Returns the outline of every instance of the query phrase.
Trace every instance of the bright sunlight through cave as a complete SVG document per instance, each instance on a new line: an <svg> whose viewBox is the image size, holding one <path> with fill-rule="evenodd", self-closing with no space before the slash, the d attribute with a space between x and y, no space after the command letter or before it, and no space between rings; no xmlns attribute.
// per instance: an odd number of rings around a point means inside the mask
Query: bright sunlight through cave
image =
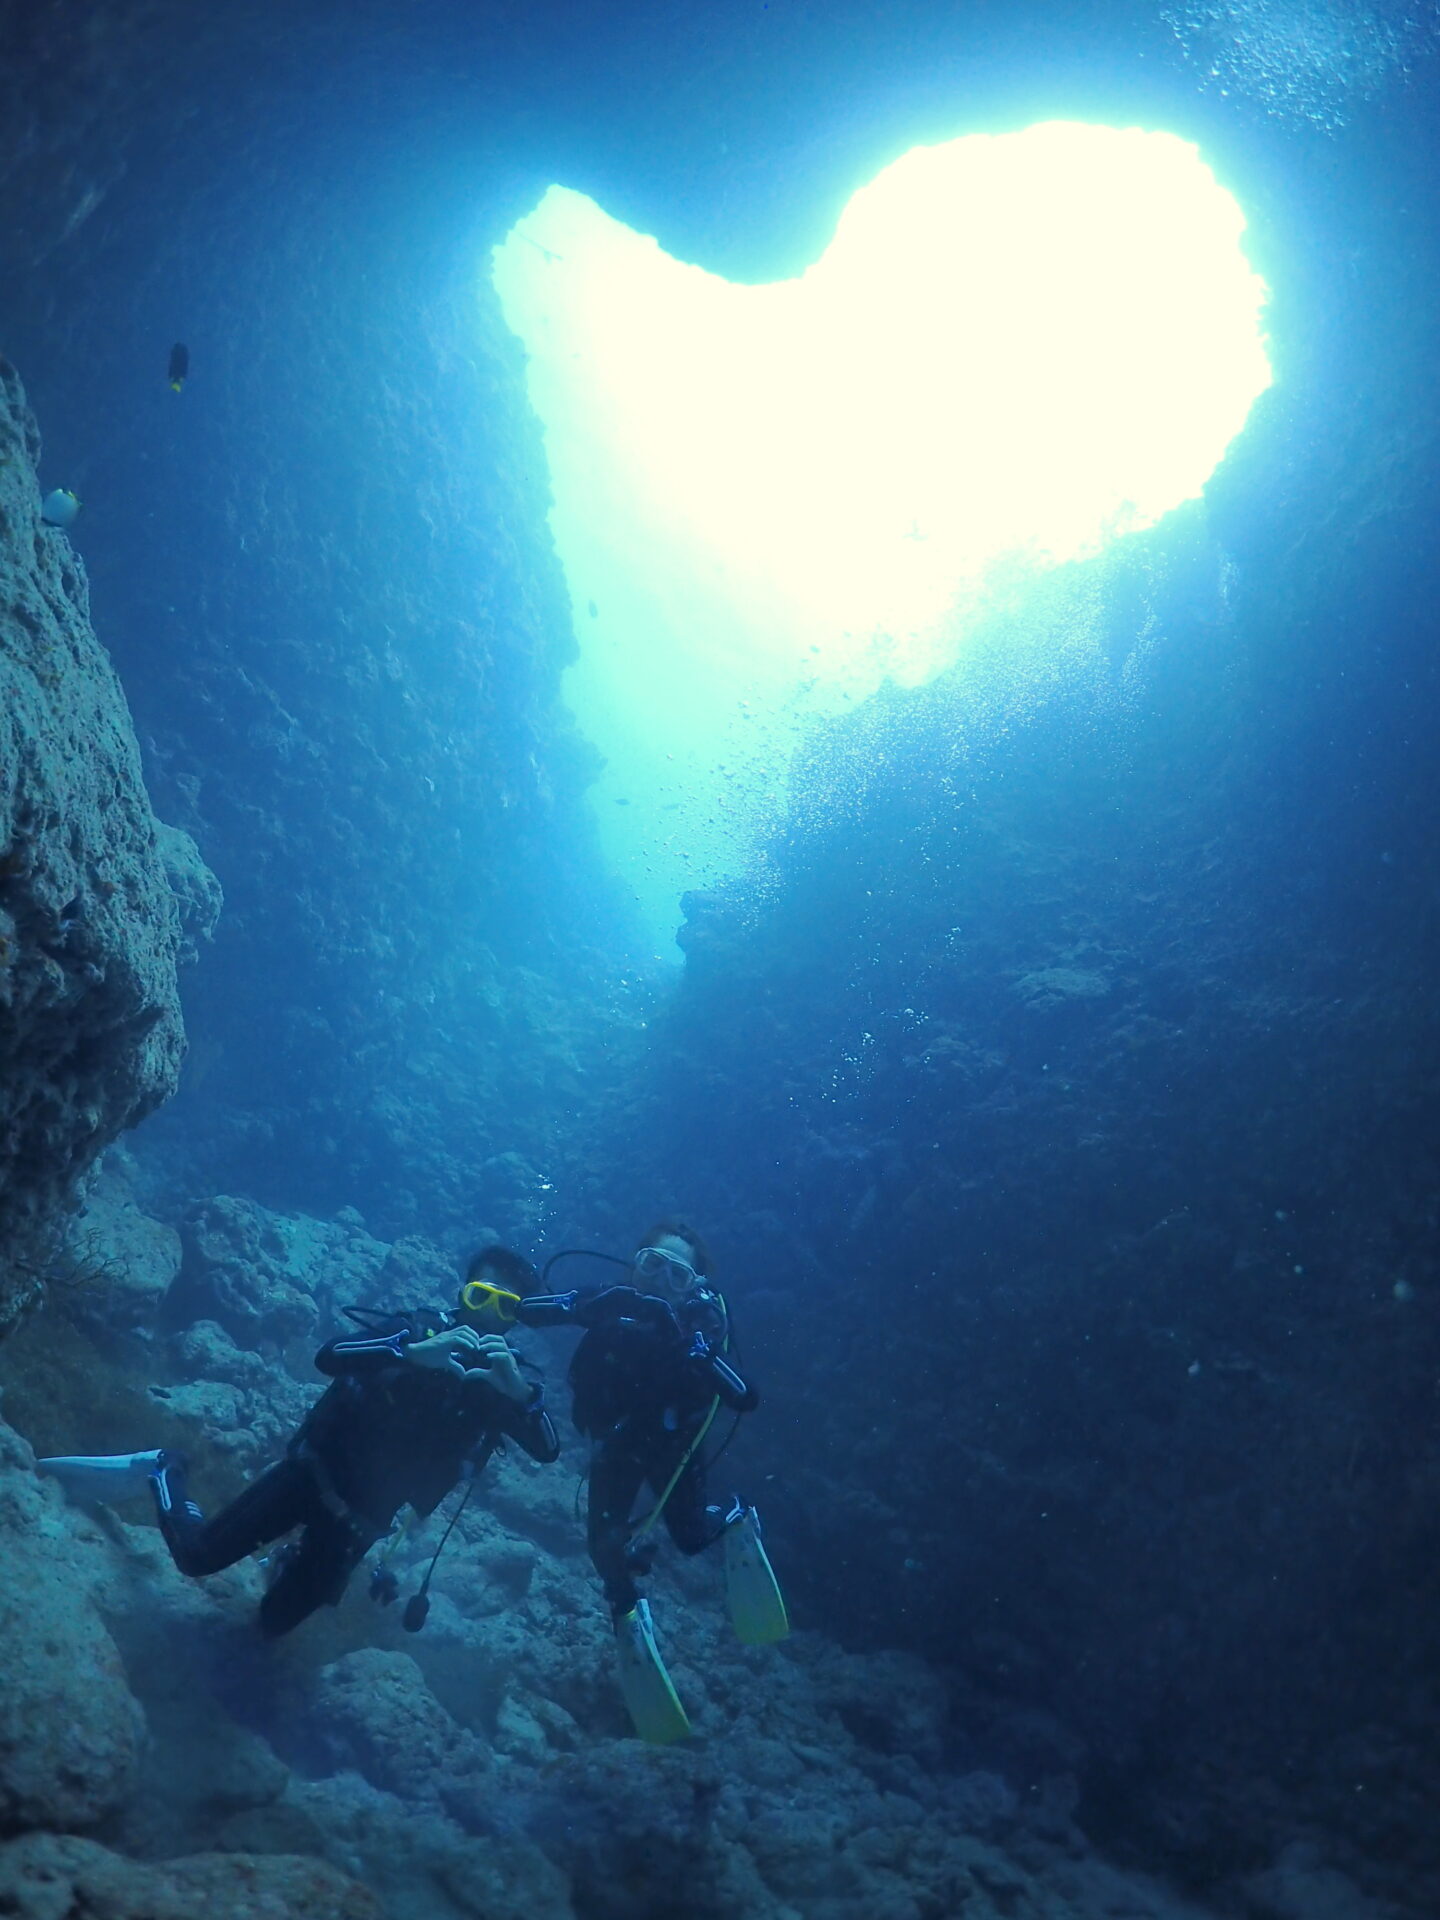
<svg viewBox="0 0 1440 1920"><path fill-rule="evenodd" d="M1164 133L1050 122L1012 135L967 137L905 154L852 197L823 256L792 280L739 286L672 257L581 195L555 186L494 252L493 274L507 320L528 351L530 396L543 426L554 497L552 528L572 596L580 658L567 674L567 698L607 764L593 795L605 851L634 893L657 952L671 951L680 893L743 867L752 835L783 799L792 749L806 725L864 699L887 678L917 685L963 660L968 615L995 569L1042 571L1088 557L1198 495L1271 378L1260 325L1266 290L1242 251L1243 214L1191 145Z"/></svg>

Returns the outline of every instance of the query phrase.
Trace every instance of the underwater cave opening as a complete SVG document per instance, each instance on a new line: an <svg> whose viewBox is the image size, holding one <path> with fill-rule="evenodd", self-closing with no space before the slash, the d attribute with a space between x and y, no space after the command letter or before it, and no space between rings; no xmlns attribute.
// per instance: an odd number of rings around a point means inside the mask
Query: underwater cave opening
<svg viewBox="0 0 1440 1920"><path fill-rule="evenodd" d="M808 730L865 700L887 681L915 687L955 668L999 590L1013 608L1017 585L1087 561L1199 494L1271 379L1261 324L1267 290L1242 247L1246 218L1192 144L1165 132L1051 121L1004 135L971 135L905 153L851 197L822 256L793 277L761 286L729 283L614 220L586 196L555 185L494 251L492 272L507 320L527 348L529 391L543 429L553 491L552 530L572 596L579 657L567 673L566 697L606 764L592 791L603 852L635 900L647 945L672 954L680 893L743 869L759 832L785 807L793 752ZM1085 618L1055 619L1052 595L1042 646L1082 664L1094 643ZM983 672L1004 672L1003 651L988 647Z"/></svg>

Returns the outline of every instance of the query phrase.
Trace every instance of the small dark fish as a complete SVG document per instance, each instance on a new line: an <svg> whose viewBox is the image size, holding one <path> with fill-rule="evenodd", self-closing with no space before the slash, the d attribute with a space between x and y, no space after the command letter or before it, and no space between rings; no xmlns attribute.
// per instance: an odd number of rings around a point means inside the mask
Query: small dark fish
<svg viewBox="0 0 1440 1920"><path fill-rule="evenodd" d="M170 354L167 379L172 390L178 393L182 390L189 371L189 355L188 348L185 344L177 342L172 347Z"/></svg>
<svg viewBox="0 0 1440 1920"><path fill-rule="evenodd" d="M592 599L587 603L588 616L593 619L598 617L599 610L596 601Z"/></svg>

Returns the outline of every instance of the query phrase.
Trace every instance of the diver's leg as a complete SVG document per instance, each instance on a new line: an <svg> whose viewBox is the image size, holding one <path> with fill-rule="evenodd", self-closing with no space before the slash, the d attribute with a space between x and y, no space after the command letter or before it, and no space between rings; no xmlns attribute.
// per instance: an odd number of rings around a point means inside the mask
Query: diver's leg
<svg viewBox="0 0 1440 1920"><path fill-rule="evenodd" d="M197 1577L223 1570L313 1516L318 1505L311 1476L302 1463L285 1458L271 1467L209 1521L196 1504L188 1499L184 1456L167 1454L153 1476L152 1482L161 1532L179 1571Z"/></svg>
<svg viewBox="0 0 1440 1920"><path fill-rule="evenodd" d="M712 1545L725 1531L728 1516L722 1507L707 1505L706 1469L697 1457L692 1457L681 1473L668 1498L662 1516L672 1541L686 1555L696 1555ZM648 1477L659 1493L666 1485L677 1464L678 1454L665 1465L658 1461Z"/></svg>
<svg viewBox="0 0 1440 1920"><path fill-rule="evenodd" d="M611 1441L600 1442L593 1454L588 1486L587 1542L593 1563L601 1578L606 1598L617 1619L634 1607L639 1596L634 1577L635 1568L628 1554L631 1510L645 1475L645 1463L630 1450Z"/></svg>
<svg viewBox="0 0 1440 1920"><path fill-rule="evenodd" d="M289 1632L322 1605L337 1605L354 1570L372 1543L343 1520L322 1509L306 1527L297 1547L261 1601L258 1615L261 1629L266 1638L276 1638Z"/></svg>

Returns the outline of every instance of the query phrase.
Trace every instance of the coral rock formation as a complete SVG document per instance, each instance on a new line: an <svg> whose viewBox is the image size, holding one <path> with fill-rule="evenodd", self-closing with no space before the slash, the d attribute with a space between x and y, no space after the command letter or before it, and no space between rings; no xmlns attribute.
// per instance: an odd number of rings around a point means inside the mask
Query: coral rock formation
<svg viewBox="0 0 1440 1920"><path fill-rule="evenodd" d="M0 1276L0 1334L8 1328L39 1288L38 1272L80 1181L106 1145L174 1092L184 1047L176 967L214 925L220 890L187 835L158 824L143 783L138 746L120 683L91 626L84 570L66 535L41 523L36 472L40 441L14 369L0 361Z"/></svg>
<svg viewBox="0 0 1440 1920"><path fill-rule="evenodd" d="M199 1855L154 1866L118 1856L94 1842L73 1836L33 1833L0 1847L0 1910L24 1920L57 1920L66 1915L91 1915L96 1920L189 1920L202 1911L213 1920L381 1920L381 1908L372 1895L344 1874L315 1859L280 1855L253 1857L240 1854Z"/></svg>

